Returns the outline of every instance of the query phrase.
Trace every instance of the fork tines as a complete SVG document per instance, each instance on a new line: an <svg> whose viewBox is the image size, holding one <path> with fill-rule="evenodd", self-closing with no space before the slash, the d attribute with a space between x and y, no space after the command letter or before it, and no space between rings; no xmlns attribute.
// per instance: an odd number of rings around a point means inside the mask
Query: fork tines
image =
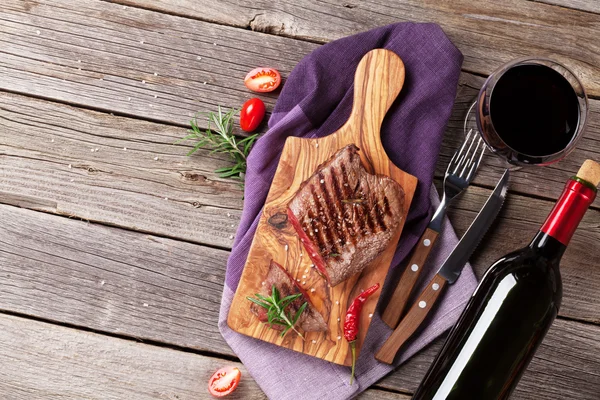
<svg viewBox="0 0 600 400"><path fill-rule="evenodd" d="M470 181L473 177L477 169L485 151L485 144L479 134L471 129L467 134L463 143L459 150L454 155L448 166L447 173L451 174ZM478 150L481 146L481 151ZM459 174L456 173L460 170Z"/></svg>

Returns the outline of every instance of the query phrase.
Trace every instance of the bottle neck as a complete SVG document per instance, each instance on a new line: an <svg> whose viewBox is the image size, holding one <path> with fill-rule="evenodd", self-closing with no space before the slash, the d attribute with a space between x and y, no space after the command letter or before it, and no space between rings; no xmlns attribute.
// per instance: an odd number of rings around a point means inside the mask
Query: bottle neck
<svg viewBox="0 0 600 400"><path fill-rule="evenodd" d="M587 209L595 199L597 189L587 182L575 177L568 181L562 194L553 208L535 239L542 240L545 235L549 236L565 246L567 246L576 229L583 217Z"/></svg>
<svg viewBox="0 0 600 400"><path fill-rule="evenodd" d="M561 259L565 251L567 246L545 232L539 231L533 239L529 245L530 248L536 250L536 254L542 255L547 259L555 260L557 263Z"/></svg>

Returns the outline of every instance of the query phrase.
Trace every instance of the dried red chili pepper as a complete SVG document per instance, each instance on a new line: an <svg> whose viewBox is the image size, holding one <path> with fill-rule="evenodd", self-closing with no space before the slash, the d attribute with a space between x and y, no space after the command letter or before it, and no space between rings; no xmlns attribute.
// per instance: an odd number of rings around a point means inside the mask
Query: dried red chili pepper
<svg viewBox="0 0 600 400"><path fill-rule="evenodd" d="M356 340L358 332L359 317L364 304L369 296L376 292L379 288L380 285L377 283L359 294L352 302L347 311L344 324L344 336L351 346L352 356L352 369L350 385L352 385L355 373L356 355Z"/></svg>

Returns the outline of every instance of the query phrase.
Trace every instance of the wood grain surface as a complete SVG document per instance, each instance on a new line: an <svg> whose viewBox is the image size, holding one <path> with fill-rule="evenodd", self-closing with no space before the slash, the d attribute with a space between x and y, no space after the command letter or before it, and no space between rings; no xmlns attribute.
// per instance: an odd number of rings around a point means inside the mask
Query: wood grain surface
<svg viewBox="0 0 600 400"><path fill-rule="evenodd" d="M237 332L336 363L351 365L350 343L343 339L343 322L346 310L353 298L363 290L377 283L383 285L416 188L416 178L398 169L387 156L380 140L380 127L386 113L401 90L404 80L404 65L395 53L380 48L367 53L360 62L355 75L353 108L349 119L338 131L324 138L308 139L288 137L250 249L247 261L228 316L228 325ZM279 214L286 215L288 205L304 181L313 175L319 165L327 160L340 149L349 144L354 144L360 148L359 155L368 173L389 176L401 185L405 194L399 224L387 248L360 273L331 288L311 266L312 262L290 223L282 229L272 226L268 219ZM307 332L304 339L296 335L289 334L282 338L279 332L260 322L250 310L248 297L260 292L268 271L271 259L284 266L294 279L300 280L316 310L322 314L328 326L328 332ZM358 339L356 345L357 358L370 324L369 314L373 314L381 290L368 299L361 314Z"/></svg>
<svg viewBox="0 0 600 400"><path fill-rule="evenodd" d="M593 0L520 0L471 2L405 1L254 2L251 6L238 0L220 2L129 0L4 0L0 12L0 203L23 207L0 206L0 363L20 368L0 368L0 399L151 398L177 400L210 398L205 388L208 371L236 359L218 332L217 321L227 251L209 247L230 248L242 205L238 184L217 178L211 171L229 160L203 152L189 159L184 156L191 145L172 146L197 111L214 110L218 104L236 107L253 95L243 87L243 75L252 68L267 64L280 70L285 78L302 56L333 39L387 23L408 20L438 22L466 57L458 93L438 162L438 178L461 139L463 118L485 76L503 62L527 54L543 54L560 60L576 70L591 96L587 131L577 150L559 164L514 172L506 208L472 259L478 277L499 256L526 243L546 216L566 179L587 158L600 158L599 46L598 3ZM599 241L600 198L589 211L562 260L564 299L559 316L511 399L597 399L600 392L599 362L600 282L595 266L600 264L594 244ZM441 338L358 398L408 400L441 346ZM474 183L448 212L458 234L466 229L502 171L497 159L487 155ZM247 373L239 398L266 398ZM271 110L278 93L260 96ZM123 148L138 150L128 158Z"/></svg>
<svg viewBox="0 0 600 400"><path fill-rule="evenodd" d="M86 399L93 400L154 399L169 400L208 399L207 382L212 373L224 365L232 365L240 368L243 378L239 387L228 399L267 399L241 363L221 360L214 358L91 333L45 323L0 314L0 364L4 366L0 370L0 398L14 400L51 399Z"/></svg>
<svg viewBox="0 0 600 400"><path fill-rule="evenodd" d="M226 263L228 252L164 238L50 215L0 204L1 225L0 231L0 309L115 334L122 334L142 340L167 343L197 350L232 355L231 351L220 335L217 324Z"/></svg>
<svg viewBox="0 0 600 400"><path fill-rule="evenodd" d="M216 255L202 260L201 256L209 251L193 245L152 237L136 232L126 233L116 228L110 228L2 205L0 217L8 228L0 229L1 254L0 304L2 308L54 321L80 326L152 343L162 342L177 348L191 348L229 355L233 355L216 330L221 285L224 278L223 263ZM566 393L565 398L595 400L600 389L598 348L600 328L594 325L558 319L554 324L518 388L515 399L558 399ZM412 393L442 344L439 340L378 384L385 389ZM29 375L21 375L13 380L18 387L41 388L42 383L36 385ZM171 277L178 270L189 271L184 278L192 282L187 289ZM52 355L54 364L66 367L64 353L59 348ZM457 227L460 232L469 221L466 217L461 219L459 208L451 217L453 221L461 220ZM127 255L135 259L147 254L137 262L132 260L114 261L114 272L106 261ZM174 300L164 299L158 288L175 288ZM113 362L123 364L123 368L132 368L126 358L118 358ZM3 336L9 332L0 328L0 343L11 342ZM573 302L573 294L565 293L564 305ZM20 341L27 329L17 325ZM215 283L209 286L206 277L215 274ZM501 238L508 233L502 228L494 234ZM32 365L39 354L33 350L30 354ZM588 298L587 303L594 307L598 300ZM123 340L103 336L104 340L119 342ZM565 261L576 255L567 250ZM45 377L44 367L34 376ZM61 259L48 256L50 251L60 255ZM52 330L52 325L44 324L43 331ZM23 349L31 348L29 342L22 342ZM589 287L599 287L593 280L588 282ZM106 243L105 250L98 247L97 242ZM190 274L196 277L197 285L189 278ZM24 320L24 326L38 323ZM75 393L66 398L82 398ZM144 306L149 298L157 301ZM178 363L177 351L171 356ZM168 266L172 260L176 260L175 267ZM258 392L248 399L260 398ZM185 297L180 294L185 290L190 294ZM535 202L533 208L544 207ZM189 266L181 259L189 258ZM483 189L480 197L485 198L486 193ZM228 361L221 360L215 368ZM1 373L16 372L0 369ZM496 248L490 252L503 251ZM145 241L148 245L140 246Z"/></svg>
<svg viewBox="0 0 600 400"><path fill-rule="evenodd" d="M240 30L236 28L197 21L96 0L57 0L41 1L3 0L0 12L0 89L59 101L127 116L188 126L191 118L199 111L216 111L217 105L230 108L239 108L247 99L257 96L246 89L242 80L250 69L266 64L277 69L286 77L300 59L319 45ZM271 110L279 92L258 95Z"/></svg>
<svg viewBox="0 0 600 400"><path fill-rule="evenodd" d="M265 64L279 69L285 78L300 59L320 45L280 36L268 35L156 12L94 0L55 0L44 2L32 0L28 8L19 0L6 0L0 13L0 42L9 44L0 48L0 89L128 116L189 127L189 120L199 111L215 110L218 105L237 107L254 95L244 87L243 78L250 69ZM553 200L560 195L565 170L575 172L584 159L600 157L600 101L591 99L587 130L576 151L560 163L541 168L530 168L511 178L511 191ZM464 117L485 78L463 71L455 104L442 145L436 175L442 176L448 161L462 140ZM502 167L498 158L487 154L473 184L489 186ZM195 9L202 10L207 17L216 8L204 2L195 2L188 7L177 7L178 12L193 17ZM484 54L495 54L481 41L458 47L462 52L473 51ZM271 111L278 92L271 94L258 94ZM221 12L233 16L232 2L219 2ZM540 4L541 9L558 13L556 18L563 18L561 8ZM339 6L341 11L359 14L372 12L359 7L351 9ZM520 43L519 51L510 53L512 58L526 54L527 43ZM154 3L152 7L179 6L176 0ZM486 60L486 69L491 71L500 65L500 61ZM492 23L512 30L512 22L499 20ZM600 29L588 22L585 27L597 33ZM389 8L388 13L402 13L400 9ZM219 233L220 243L229 236ZM600 209L600 197L593 206ZM331 16L324 13L317 21ZM90 39L97 45L86 46ZM380 18L375 18L368 24L375 24ZM206 122L199 120L200 126L204 128ZM529 7L530 1L519 1ZM306 20L307 28L314 23ZM491 40L484 34L481 39ZM275 7L270 2L264 6ZM25 115L16 118L28 119Z"/></svg>
<svg viewBox="0 0 600 400"><path fill-rule="evenodd" d="M600 3L596 0L534 0L542 3L551 4L563 7L582 11L586 11L594 13L600 14Z"/></svg>
<svg viewBox="0 0 600 400"><path fill-rule="evenodd" d="M240 0L221 1L216 8L213 3L188 0L161 2L150 0L120 0L120 2L245 28L257 31L320 42L326 42L383 25L399 22L432 22L440 25L465 56L464 69L475 73L488 75L501 64L519 56L530 55L544 55L566 63L581 77L586 88L594 95L600 95L600 82L595 78L600 72L600 47L596 39L600 31L597 14L526 0L482 0L478 1L464 0L443 1L431 0L407 0L391 2L383 2L376 0L290 1L274 1L259 0L250 4ZM598 10L597 2L593 0L546 0L559 5L579 4L579 8Z"/></svg>
<svg viewBox="0 0 600 400"><path fill-rule="evenodd" d="M227 252L149 235L83 222L9 206L0 206L0 219L4 222L0 228L0 277L0 309L75 326L81 326L113 334L121 334L147 341L158 342L234 356L220 336L217 325ZM600 234L595 227L600 215L586 214L582 228L576 232L563 260L562 267L564 298L560 316L600 324L600 311L596 305L600 302L600 279L592 266L600 263L597 255L586 250L591 242L600 241ZM481 275L490 264L509 250L516 249L530 239L552 204L538 200L533 202L521 197L508 197L506 208L472 259L477 275ZM449 213L458 234L463 233L489 194L486 189L470 188ZM170 288L175 290L166 297L162 297ZM525 211L536 210L528 216Z"/></svg>
<svg viewBox="0 0 600 400"><path fill-rule="evenodd" d="M0 92L0 161L0 202L82 219L219 247L231 247L241 212L243 194L237 182L218 178L213 169L229 165L230 159L202 150L193 157L185 156L193 144L174 145L175 141L188 133L184 129L90 111Z"/></svg>

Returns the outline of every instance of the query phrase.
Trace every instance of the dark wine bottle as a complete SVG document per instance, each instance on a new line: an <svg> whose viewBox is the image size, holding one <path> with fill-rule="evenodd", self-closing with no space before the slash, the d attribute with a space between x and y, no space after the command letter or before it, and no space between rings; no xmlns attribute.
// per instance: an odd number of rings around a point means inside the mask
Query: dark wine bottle
<svg viewBox="0 0 600 400"><path fill-rule="evenodd" d="M569 180L561 196L540 230L527 247L509 254L498 260L488 269L415 394L412 400L483 400L508 399L556 316L561 303L562 289L559 262L576 228L596 194L596 187L600 181L600 164L587 160L576 176Z"/></svg>

